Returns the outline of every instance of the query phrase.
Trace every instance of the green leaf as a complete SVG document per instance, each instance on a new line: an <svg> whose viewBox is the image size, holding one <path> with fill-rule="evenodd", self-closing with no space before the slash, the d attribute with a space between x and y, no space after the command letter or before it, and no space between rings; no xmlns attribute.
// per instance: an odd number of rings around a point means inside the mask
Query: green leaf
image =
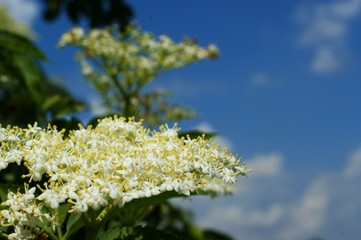
<svg viewBox="0 0 361 240"><path fill-rule="evenodd" d="M204 239L211 240L232 240L232 238L226 234L224 233L222 233L212 229L205 229L203 235L204 233Z"/></svg>
<svg viewBox="0 0 361 240"><path fill-rule="evenodd" d="M73 213L72 215L71 213L67 222L66 228L66 232L63 238L64 239L70 239L69 237L75 233L81 228L85 225L82 219L80 214L77 214Z"/></svg>
<svg viewBox="0 0 361 240"><path fill-rule="evenodd" d="M147 240L151 240L155 239L160 240L181 240L183 239L179 237L171 234L163 230L159 230L148 226L143 227L141 226L136 226L134 229L136 233L140 234L143 237L140 239ZM128 238L126 239L130 239L132 238Z"/></svg>
<svg viewBox="0 0 361 240"><path fill-rule="evenodd" d="M70 213L68 212L71 206L71 204L67 203L63 204L61 204L57 210L57 222L61 224L65 221L67 217Z"/></svg>
<svg viewBox="0 0 361 240"><path fill-rule="evenodd" d="M0 49L7 50L11 52L16 54L29 56L34 57L40 60L45 60L46 58L42 51L34 45L32 41L24 37L17 34L2 30L0 30Z"/></svg>
<svg viewBox="0 0 361 240"><path fill-rule="evenodd" d="M185 195L177 193L176 191L167 191L154 196L135 199L127 203L122 207L121 206L120 210L126 210L130 208L134 208L137 209L144 206L149 206L158 204L164 202L169 199L179 197L183 198L192 196L197 195L207 195L212 194L212 193L205 191L191 192L190 196Z"/></svg>
<svg viewBox="0 0 361 240"><path fill-rule="evenodd" d="M80 111L84 108L84 104L75 100L72 97L60 94L57 94L52 96L48 96L43 103L42 108L43 111L49 111L52 115L52 117L56 119L61 117L67 114Z"/></svg>
<svg viewBox="0 0 361 240"><path fill-rule="evenodd" d="M39 67L32 59L26 58L20 56L14 58L14 63L18 71L22 73L23 80L28 91L31 95L35 102L39 103L40 105L41 100L41 96L39 90L40 86L44 79L44 76L41 71Z"/></svg>
<svg viewBox="0 0 361 240"><path fill-rule="evenodd" d="M114 228L109 230L105 232L100 233L97 237L97 239L102 240L114 240L120 238L122 234L122 228L118 227L116 228Z"/></svg>
<svg viewBox="0 0 361 240"><path fill-rule="evenodd" d="M167 232L162 230L160 230L147 226L141 227L143 226L129 227L131 226L127 227L118 227L102 233L98 235L97 239L102 240L155 240L153 239L162 240L182 240L182 238L178 237Z"/></svg>
<svg viewBox="0 0 361 240"><path fill-rule="evenodd" d="M45 99L45 100L42 105L42 109L45 110L49 109L54 106L58 104L60 101L61 103L62 97L59 95L52 95Z"/></svg>
<svg viewBox="0 0 361 240"><path fill-rule="evenodd" d="M187 138L188 135L191 139L195 139L204 135L205 140L206 139L210 139L213 138L219 134L217 133L205 133L201 131L197 130L190 130L192 131L188 131L179 133L179 137L183 137Z"/></svg>

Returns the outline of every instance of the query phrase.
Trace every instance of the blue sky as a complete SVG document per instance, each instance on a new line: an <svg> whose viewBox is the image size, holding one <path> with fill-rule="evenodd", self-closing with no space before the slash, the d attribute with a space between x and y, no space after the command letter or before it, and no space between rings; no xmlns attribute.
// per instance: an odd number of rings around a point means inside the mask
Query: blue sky
<svg viewBox="0 0 361 240"><path fill-rule="evenodd" d="M194 210L196 219L199 224L227 231L237 239L306 240L317 235L328 240L355 239L361 236L361 190L358 183L361 179L361 78L361 0L299 1L290 0L198 1L146 1L134 0L131 4L136 14L136 18L144 30L153 32L157 35L166 34L179 41L184 36L196 37L200 45L217 44L222 54L216 61L206 61L169 72L155 81L153 86L161 86L172 90L177 101L193 108L199 113L199 119L179 124L183 128L197 127L222 133L216 140L244 158L255 171L246 179L240 179L234 197L220 197L212 200L202 197L187 201L178 201L182 205ZM73 60L74 51L70 49L59 50L55 47L60 34L72 27L64 18L54 23L46 24L39 19L40 11L38 1L20 0L0 0L6 2L15 17L30 24L38 34L38 44L50 58L45 68L49 73L63 78L66 84L78 97L94 102L95 96L82 80L79 67Z"/></svg>

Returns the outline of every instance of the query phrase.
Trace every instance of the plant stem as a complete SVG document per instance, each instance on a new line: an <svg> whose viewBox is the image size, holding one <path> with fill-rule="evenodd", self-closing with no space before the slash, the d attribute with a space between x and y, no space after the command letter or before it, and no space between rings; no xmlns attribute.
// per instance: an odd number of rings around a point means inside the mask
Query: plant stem
<svg viewBox="0 0 361 240"><path fill-rule="evenodd" d="M97 237L98 232L101 226L100 227L97 223L94 212L94 210L90 209L89 210L89 214L82 214L82 218L86 225L86 235L84 239L87 240L95 240Z"/></svg>
<svg viewBox="0 0 361 240"><path fill-rule="evenodd" d="M100 228L93 228L92 226L88 226L86 230L86 235L84 239L87 240L96 240L99 229Z"/></svg>
<svg viewBox="0 0 361 240"><path fill-rule="evenodd" d="M99 231L108 221L113 215L116 211L113 210L118 207L111 204L109 206L102 210L98 216L96 211L92 209L89 209L88 214L82 214L83 221L85 222L86 226L86 233L85 240L95 240Z"/></svg>
<svg viewBox="0 0 361 240"><path fill-rule="evenodd" d="M131 101L130 103L131 98L131 94L128 92L126 92L118 81L117 77L114 73L111 77L113 84L115 85L124 101L124 107L123 114L121 114L125 117L130 117L131 115L131 110L130 112Z"/></svg>
<svg viewBox="0 0 361 240"><path fill-rule="evenodd" d="M60 226L57 226L57 232L58 238L59 240L63 240L63 235L62 230Z"/></svg>

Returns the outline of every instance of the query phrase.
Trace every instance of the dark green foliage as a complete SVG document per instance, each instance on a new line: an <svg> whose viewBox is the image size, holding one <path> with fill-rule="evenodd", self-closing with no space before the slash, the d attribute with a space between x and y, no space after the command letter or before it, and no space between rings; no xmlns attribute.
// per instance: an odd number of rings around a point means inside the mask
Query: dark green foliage
<svg viewBox="0 0 361 240"><path fill-rule="evenodd" d="M8 191L16 192L19 186L13 184L7 183L0 183L0 202L2 202L6 200L7 198Z"/></svg>
<svg viewBox="0 0 361 240"><path fill-rule="evenodd" d="M11 125L25 126L30 123L31 124L37 121L44 125L48 121L60 117L69 113L81 110L83 108L83 104L75 100L64 88L59 86L50 80L43 71L40 64L47 57L34 45L32 41L26 38L10 32L0 30L0 121L2 125L13 124Z"/></svg>
<svg viewBox="0 0 361 240"><path fill-rule="evenodd" d="M226 234L209 229L203 229L196 225L193 221L191 212L189 212L182 208L174 205L168 201L158 205L154 207L153 211L147 216L144 220L149 226L163 231L178 237L178 239L199 240L230 240L233 239Z"/></svg>
<svg viewBox="0 0 361 240"><path fill-rule="evenodd" d="M27 56L36 58L41 60L45 60L46 58L44 54L28 39L22 36L2 30L0 30L0 43L2 47L3 48L1 52L4 53L19 54L23 56ZM6 60L8 59L2 59L2 61Z"/></svg>
<svg viewBox="0 0 361 240"><path fill-rule="evenodd" d="M72 239L70 238L73 234L78 235L79 235L80 232L83 236L83 232L80 231L83 227L85 225L83 221L81 221L81 215L79 214L70 214L66 225L66 229L65 236L64 234L65 239Z"/></svg>
<svg viewBox="0 0 361 240"><path fill-rule="evenodd" d="M128 24L130 20L133 16L133 12L130 6L122 0L43 0L45 7L43 14L44 19L48 21L54 20L59 17L60 13L64 11L66 12L69 19L74 23L78 23L82 19L86 19L90 27L100 27L116 23L122 28Z"/></svg>
<svg viewBox="0 0 361 240"><path fill-rule="evenodd" d="M224 233L222 233L212 229L207 229L205 230L204 231L204 239L207 240L232 240L232 238Z"/></svg>
<svg viewBox="0 0 361 240"><path fill-rule="evenodd" d="M10 123L18 125L25 125L28 117L32 122L36 120L38 115L36 107L39 99L36 89L42 79L45 77L38 65L39 61L45 59L44 55L36 47L30 40L12 33L4 31L0 31L0 59L2 59L0 66L0 118L2 123Z"/></svg>
<svg viewBox="0 0 361 240"><path fill-rule="evenodd" d="M141 227L143 226L137 226L135 227L128 227L116 228L109 231L103 233L99 235L98 239L101 240L155 240L153 239L162 240L179 240L183 239L163 231L159 230L147 226Z"/></svg>
<svg viewBox="0 0 361 240"><path fill-rule="evenodd" d="M2 169L0 175L0 184L6 183L10 183L18 186L19 187L23 187L24 178L22 178L22 175L24 175L28 173L28 171L26 167L22 164L20 166L15 163L10 163L7 167L6 169Z"/></svg>
<svg viewBox="0 0 361 240"><path fill-rule="evenodd" d="M49 122L58 123L62 122L59 127L70 128L75 128L74 125L78 125L79 121L72 119L68 121L62 120L55 120L63 116L83 109L83 104L74 99L63 87L59 86L50 80L43 71L40 64L46 58L40 49L36 47L32 41L26 38L11 32L0 30L0 124L4 127L9 124L24 127L35 122L40 123L38 124L44 126ZM27 169L22 163L19 167L16 163L12 163L5 169L1 170L0 179L1 189L1 196L3 201L3 194L7 194L7 190L14 190L12 186L19 188L23 187L24 180L21 176L29 173Z"/></svg>
<svg viewBox="0 0 361 240"><path fill-rule="evenodd" d="M190 239L199 240L203 239L203 232L201 228L200 228L192 222L192 217L191 213L179 207L175 206L169 202L165 202L154 207L153 211L145 218L145 221L148 225L161 230L167 232L180 238L181 239Z"/></svg>

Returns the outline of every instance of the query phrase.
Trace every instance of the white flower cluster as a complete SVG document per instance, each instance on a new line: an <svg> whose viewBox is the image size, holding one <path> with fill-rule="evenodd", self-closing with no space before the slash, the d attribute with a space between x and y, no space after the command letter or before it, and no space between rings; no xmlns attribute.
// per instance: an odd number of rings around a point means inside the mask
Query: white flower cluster
<svg viewBox="0 0 361 240"><path fill-rule="evenodd" d="M109 201L115 201L121 206L133 199L152 196L165 191L175 191L186 196L193 192L217 189L212 183L219 184L218 178L227 183L235 183L237 175L245 175L247 171L245 165L239 166L240 160L231 154L227 153L226 149L221 149L203 138L191 139L178 138L177 127L160 126L160 131L152 131L142 126L141 122L114 117L104 119L94 128L81 129L71 132L67 138L63 138L63 132L49 127L46 131L32 125L27 129L1 129L2 147L0 164L5 165L10 162L17 162L24 161L29 171L28 177L32 180L37 181L42 179L43 175L49 177L48 183L38 199L44 201L53 208L57 208L59 204L70 198L76 211L85 211L90 207L97 209L101 206L107 205ZM9 142L18 142L10 147ZM224 188L218 190L224 193Z"/></svg>
<svg viewBox="0 0 361 240"><path fill-rule="evenodd" d="M105 30L97 29L90 30L89 34L85 35L83 29L79 28L74 28L67 33L63 34L59 42L60 47L68 45L79 47L89 59L96 59L97 67L101 66L107 73L95 70L90 64L86 63L84 56L80 57L83 69L83 73L97 88L106 87L112 82L109 76L121 74L122 83L134 83L135 81L142 85L154 79L162 70L181 67L187 64L208 58L216 58L219 52L216 46L212 44L205 48L199 47L195 42L188 38L186 38L179 43L176 43L166 35L162 35L158 38L154 37L151 33L144 32L135 24L131 24L124 33L119 33L113 28L109 28Z"/></svg>
<svg viewBox="0 0 361 240"><path fill-rule="evenodd" d="M37 202L34 194L36 189L35 187L28 189L28 185L25 185L25 193L14 193L10 191L7 196L7 200L1 204L2 208L6 208L0 212L0 223L2 227L11 226L14 228L14 232L8 235L8 239L16 240L23 239L32 239L33 234L33 230L37 228L41 224L48 226L55 227L54 217L42 211L42 205Z"/></svg>
<svg viewBox="0 0 361 240"><path fill-rule="evenodd" d="M160 131L152 131L142 126L142 122L136 122L132 119L114 117L101 120L95 128L89 127L73 131L65 138L62 131L58 131L55 127L42 129L34 125L27 129L13 128L0 128L1 151L0 160L0 167L5 168L9 162L23 163L28 168L30 181L38 181L47 177L46 183L41 188L41 194L35 198L51 208L58 208L61 203L68 202L72 203L72 211L79 212L85 212L90 208L97 210L110 204L121 206L135 199L153 196L169 191L174 191L182 195L205 192L212 193L225 193L232 191L230 187L236 180L236 175L245 175L248 171L245 164L239 166L240 160L231 154L201 137L197 139L179 138L176 127L170 128L166 125L160 127ZM8 200L5 205L21 212L25 211L30 200L34 199L34 187L22 195L9 193ZM11 222L10 218L16 218L10 214L10 209L2 212L2 221ZM42 214L34 207L33 213L39 216ZM20 204L25 206L16 207Z"/></svg>

